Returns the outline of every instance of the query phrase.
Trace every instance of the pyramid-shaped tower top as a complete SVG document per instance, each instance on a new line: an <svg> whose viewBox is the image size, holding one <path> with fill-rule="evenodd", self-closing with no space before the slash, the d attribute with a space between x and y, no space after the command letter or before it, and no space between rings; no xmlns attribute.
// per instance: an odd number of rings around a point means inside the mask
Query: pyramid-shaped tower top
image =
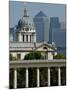
<svg viewBox="0 0 68 90"><path fill-rule="evenodd" d="M40 10L38 13L38 14L35 15L35 17L47 17L47 16L44 12Z"/></svg>

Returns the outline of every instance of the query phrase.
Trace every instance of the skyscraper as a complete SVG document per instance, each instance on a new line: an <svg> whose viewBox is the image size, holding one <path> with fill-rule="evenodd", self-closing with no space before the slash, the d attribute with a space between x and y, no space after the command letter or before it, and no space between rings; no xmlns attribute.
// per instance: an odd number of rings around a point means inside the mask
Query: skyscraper
<svg viewBox="0 0 68 90"><path fill-rule="evenodd" d="M55 32L59 31L60 27L59 18L57 17L52 17L51 16L50 21L49 34L49 42L51 43L55 41L54 36L53 36Z"/></svg>
<svg viewBox="0 0 68 90"><path fill-rule="evenodd" d="M64 30L65 26L63 26L60 24L59 19L58 17L52 17L50 18L50 28L49 28L49 43L53 43L54 42L56 44L57 50L58 53L64 53L65 54L66 51L65 49L66 49L66 31ZM62 26L62 27L61 26Z"/></svg>
<svg viewBox="0 0 68 90"><path fill-rule="evenodd" d="M43 13L45 12L41 11L40 12L36 14L34 18L34 22L36 30L37 43L38 42L48 42L49 40L49 21L47 15Z"/></svg>

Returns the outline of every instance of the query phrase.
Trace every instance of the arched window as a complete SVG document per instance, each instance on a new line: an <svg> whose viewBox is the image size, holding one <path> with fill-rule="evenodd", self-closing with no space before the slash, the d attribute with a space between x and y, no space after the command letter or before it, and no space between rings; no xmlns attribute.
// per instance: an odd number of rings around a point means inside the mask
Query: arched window
<svg viewBox="0 0 68 90"><path fill-rule="evenodd" d="M47 47L43 47L43 49L47 49Z"/></svg>

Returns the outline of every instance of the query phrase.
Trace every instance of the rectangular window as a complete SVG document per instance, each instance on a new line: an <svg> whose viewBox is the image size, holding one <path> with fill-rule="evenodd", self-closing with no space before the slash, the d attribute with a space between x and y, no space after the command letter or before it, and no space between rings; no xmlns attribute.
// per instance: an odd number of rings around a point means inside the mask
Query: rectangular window
<svg viewBox="0 0 68 90"><path fill-rule="evenodd" d="M26 42L28 42L28 35L26 35Z"/></svg>
<svg viewBox="0 0 68 90"><path fill-rule="evenodd" d="M23 43L24 41L24 34L23 36Z"/></svg>

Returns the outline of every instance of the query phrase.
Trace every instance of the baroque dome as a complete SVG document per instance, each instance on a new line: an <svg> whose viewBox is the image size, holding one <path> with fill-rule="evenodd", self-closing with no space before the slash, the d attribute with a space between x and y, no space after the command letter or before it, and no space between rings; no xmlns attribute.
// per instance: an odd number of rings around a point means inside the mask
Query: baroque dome
<svg viewBox="0 0 68 90"><path fill-rule="evenodd" d="M22 18L18 21L18 25L17 26L18 30L25 29L23 28L28 28L33 30L34 28L34 23L32 18L30 16L29 18L28 11L27 7L25 7L24 10L24 14Z"/></svg>
<svg viewBox="0 0 68 90"><path fill-rule="evenodd" d="M21 18L18 22L18 26L17 24L18 29L22 29L26 27L29 28L34 29L34 25L33 20L32 18L28 16L26 17L23 16L22 19Z"/></svg>

